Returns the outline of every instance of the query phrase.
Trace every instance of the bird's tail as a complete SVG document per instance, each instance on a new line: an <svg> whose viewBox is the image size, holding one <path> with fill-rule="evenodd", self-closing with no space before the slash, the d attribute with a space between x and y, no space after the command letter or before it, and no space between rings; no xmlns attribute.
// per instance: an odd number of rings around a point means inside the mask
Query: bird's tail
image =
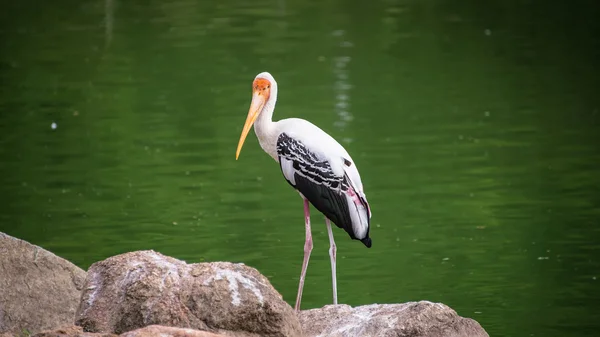
<svg viewBox="0 0 600 337"><path fill-rule="evenodd" d="M367 248L371 248L372 242L372 241L370 237L366 237L366 238L360 240Z"/></svg>
<svg viewBox="0 0 600 337"><path fill-rule="evenodd" d="M351 184L346 192L346 198L348 205L348 210L350 214L350 218L352 223L352 232L351 236L361 241L366 247L370 248L372 244L372 240L369 236L370 228L370 223L371 213L369 204L364 193L358 192L352 184Z"/></svg>

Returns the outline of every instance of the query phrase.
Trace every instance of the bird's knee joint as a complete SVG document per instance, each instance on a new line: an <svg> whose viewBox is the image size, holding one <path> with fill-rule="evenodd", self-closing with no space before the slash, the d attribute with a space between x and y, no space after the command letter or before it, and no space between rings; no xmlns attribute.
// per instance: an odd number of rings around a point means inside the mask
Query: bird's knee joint
<svg viewBox="0 0 600 337"><path fill-rule="evenodd" d="M304 249L305 253L308 253L312 251L313 245L312 240L310 240L305 242Z"/></svg>

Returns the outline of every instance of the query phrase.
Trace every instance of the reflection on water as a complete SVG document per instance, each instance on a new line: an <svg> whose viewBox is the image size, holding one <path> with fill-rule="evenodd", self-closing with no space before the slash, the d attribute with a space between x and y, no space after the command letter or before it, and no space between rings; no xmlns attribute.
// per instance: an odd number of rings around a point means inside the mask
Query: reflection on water
<svg viewBox="0 0 600 337"><path fill-rule="evenodd" d="M374 211L371 250L336 230L338 252L338 294L340 302L354 305L427 299L446 303L464 316L476 318L492 336L591 336L599 329L597 306L600 232L598 100L598 9L588 3L548 3L543 6L518 2L465 3L380 1L337 3L312 1L202 2L183 0L144 4L107 0L103 1L22 3L4 1L0 6L0 186L3 198L0 208L0 230L47 248L85 268L98 259L137 249L152 249L190 262L224 260L243 262L262 271L291 304L294 299L302 260L304 233L301 201L284 180L277 165L261 150L255 137L250 136L238 162L233 155L249 103L251 81L261 70L273 73L281 87L275 118L299 117L311 120L344 144L360 167L362 180ZM326 305L331 299L328 241L323 218L313 211L314 248L304 290L303 305L307 308Z"/></svg>
<svg viewBox="0 0 600 337"><path fill-rule="evenodd" d="M335 96L335 110L339 118L334 124L335 126L340 128L343 130L347 123L353 120L350 110L350 91L352 88L349 78L349 64L352 58L344 53L344 55L334 57L333 71L335 78L334 86ZM339 47L343 50L352 47L352 43L346 40L345 39L345 32L342 30L337 30L332 33L335 38L340 40Z"/></svg>
<svg viewBox="0 0 600 337"><path fill-rule="evenodd" d="M105 0L105 46L109 45L112 39L113 32L114 18L114 0Z"/></svg>

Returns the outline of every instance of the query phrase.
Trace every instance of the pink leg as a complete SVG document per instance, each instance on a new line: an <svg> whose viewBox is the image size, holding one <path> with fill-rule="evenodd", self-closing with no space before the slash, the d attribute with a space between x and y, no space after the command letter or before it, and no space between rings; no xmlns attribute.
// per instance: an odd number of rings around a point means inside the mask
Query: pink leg
<svg viewBox="0 0 600 337"><path fill-rule="evenodd" d="M333 304L337 305L337 289L336 266L336 245L334 239L330 221L328 218L325 218L326 222L327 229L330 242L330 247L329 252L331 265L332 275L333 300Z"/></svg>
<svg viewBox="0 0 600 337"><path fill-rule="evenodd" d="M307 199L304 199L304 210L305 222L306 236L304 248L304 256L300 278L298 292L295 306L295 310L297 313L300 309L302 294L305 278L308 263L309 259L313 246L311 231L310 222L310 216L309 203Z"/></svg>

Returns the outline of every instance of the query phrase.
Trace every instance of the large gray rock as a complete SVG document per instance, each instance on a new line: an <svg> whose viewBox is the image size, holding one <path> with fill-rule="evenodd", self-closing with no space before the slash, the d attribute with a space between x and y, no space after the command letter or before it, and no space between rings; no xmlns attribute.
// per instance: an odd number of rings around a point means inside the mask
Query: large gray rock
<svg viewBox="0 0 600 337"><path fill-rule="evenodd" d="M84 332L81 326L66 326L59 328L38 333L31 337L224 337L224 335L219 335L208 332L182 328L177 328L155 325L151 325L146 327L138 329L119 335L107 333L98 333ZM13 337L12 335L5 337ZM4 337L1 334L0 337Z"/></svg>
<svg viewBox="0 0 600 337"><path fill-rule="evenodd" d="M17 334L27 331L34 333L42 330L55 328L73 322L86 275L84 271L73 264L39 247L0 232L0 333L10 333Z"/></svg>
<svg viewBox="0 0 600 337"><path fill-rule="evenodd" d="M214 334L209 332L190 329L169 327L162 326L156 325L152 325L144 328L139 329L125 333L120 335L120 337L224 337L224 335L218 334Z"/></svg>
<svg viewBox="0 0 600 337"><path fill-rule="evenodd" d="M298 319L291 308L271 285L269 281L255 269L244 265L224 262L189 264L153 251L138 251L115 256L93 264L89 269L76 321L86 332L110 332L119 334L154 324L175 327L188 328L222 334L228 336L300 336L301 330Z"/></svg>
<svg viewBox="0 0 600 337"><path fill-rule="evenodd" d="M96 333L91 333L83 332L83 329L81 327L70 325L65 326L61 327L50 330L46 330L33 335L32 337L117 337L119 336L114 334Z"/></svg>
<svg viewBox="0 0 600 337"><path fill-rule="evenodd" d="M329 305L322 308L301 311L300 320L306 337L356 337L367 336L390 337L489 337L479 323L471 319L460 317L454 310L443 304L424 301L399 304L377 304L361 306L353 308L347 305Z"/></svg>

